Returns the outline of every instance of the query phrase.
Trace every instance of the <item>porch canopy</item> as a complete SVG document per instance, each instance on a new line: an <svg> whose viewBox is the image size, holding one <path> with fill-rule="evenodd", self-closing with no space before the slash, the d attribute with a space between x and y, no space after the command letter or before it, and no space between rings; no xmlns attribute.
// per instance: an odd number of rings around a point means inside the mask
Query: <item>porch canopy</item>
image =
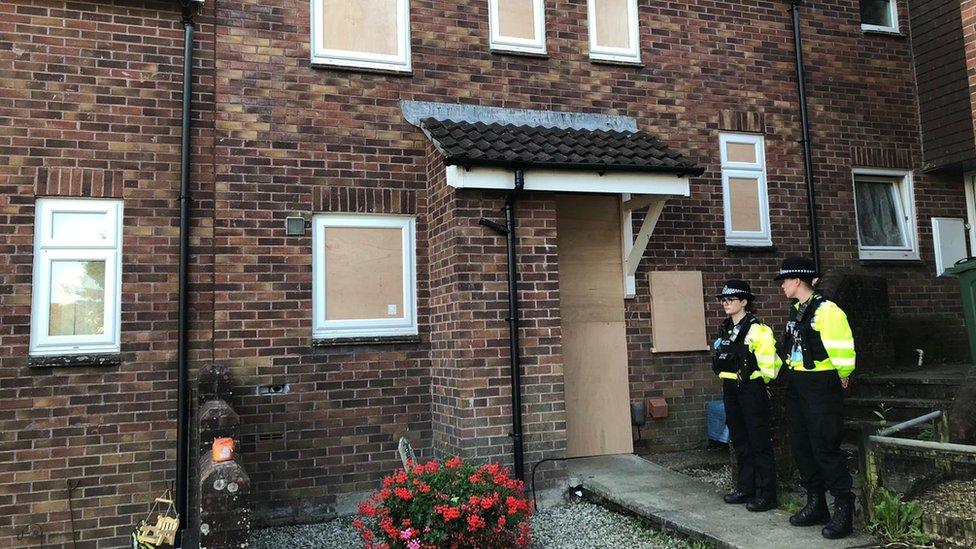
<svg viewBox="0 0 976 549"><path fill-rule="evenodd" d="M429 117L421 120L421 127L445 160L448 184L457 188L508 189L515 185L510 170L521 167L525 172L525 189L541 191L616 193L689 196L688 176L701 174L703 169L647 132L604 129L593 129L446 120Z"/></svg>
<svg viewBox="0 0 976 549"><path fill-rule="evenodd" d="M636 291L634 275L668 197L690 196L689 178L703 174L704 169L651 134L640 130L634 118L586 113L574 113L405 101L400 104L405 118L423 131L444 159L447 183L450 187L506 190L515 188L514 169L522 169L524 176L524 191L535 191L617 194L621 197L621 223L626 295L631 298ZM632 212L646 207L647 211L636 239L633 233Z"/></svg>

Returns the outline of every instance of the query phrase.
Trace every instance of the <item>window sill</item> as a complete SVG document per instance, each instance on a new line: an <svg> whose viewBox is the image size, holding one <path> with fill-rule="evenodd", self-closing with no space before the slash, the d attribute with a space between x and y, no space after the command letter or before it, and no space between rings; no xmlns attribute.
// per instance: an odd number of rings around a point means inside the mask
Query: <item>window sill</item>
<svg viewBox="0 0 976 549"><path fill-rule="evenodd" d="M413 77L413 70L409 68L379 67L363 66L332 63L325 61L318 60L310 62L313 69L326 70L334 70L346 72L350 72L385 75L392 76Z"/></svg>
<svg viewBox="0 0 976 549"><path fill-rule="evenodd" d="M492 55L507 56L512 56L525 57L539 59L548 59L549 55L547 51L523 51L498 47L491 47L489 51Z"/></svg>
<svg viewBox="0 0 976 549"><path fill-rule="evenodd" d="M116 366L121 364L121 353L108 353L106 354L86 354L64 355L38 356L32 356L28 357L28 366L35 368L66 367L87 366Z"/></svg>
<svg viewBox="0 0 976 549"><path fill-rule="evenodd" d="M908 38L905 34L896 29L890 28L867 26L862 25L862 34L869 35L886 36L896 38Z"/></svg>
<svg viewBox="0 0 976 549"><path fill-rule="evenodd" d="M590 60L593 64L624 67L630 67L640 69L645 67L644 63L640 60L613 59L598 57L592 57L591 55Z"/></svg>
<svg viewBox="0 0 976 549"><path fill-rule="evenodd" d="M740 245L726 244L726 251L731 253L742 252L765 253L773 253L777 252L777 248L772 245L760 245L754 246Z"/></svg>
<svg viewBox="0 0 976 549"><path fill-rule="evenodd" d="M866 267L893 267L897 266L914 267L927 265L924 260L915 258L909 259L865 259L861 258L859 261L859 265Z"/></svg>
<svg viewBox="0 0 976 549"><path fill-rule="evenodd" d="M422 342L420 335L409 335L407 336L388 336L366 337L328 338L313 338L311 344L313 348L326 347L350 346L363 345L386 345L409 344L417 344Z"/></svg>

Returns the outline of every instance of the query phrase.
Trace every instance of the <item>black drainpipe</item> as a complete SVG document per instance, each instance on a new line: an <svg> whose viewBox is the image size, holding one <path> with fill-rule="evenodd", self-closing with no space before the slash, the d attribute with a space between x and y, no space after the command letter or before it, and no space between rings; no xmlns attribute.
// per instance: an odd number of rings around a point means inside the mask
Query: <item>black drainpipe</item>
<svg viewBox="0 0 976 549"><path fill-rule="evenodd" d="M176 509L179 514L180 526L176 546L181 548L189 517L188 504L190 486L188 470L190 462L190 419L187 354L188 323L187 314L188 303L187 286L187 273L189 258L189 246L190 156L192 93L192 75L194 26L190 2L183 0L182 5L182 21L184 28L184 43L180 177L180 229L179 248L180 255L178 271L179 283L178 316L178 406L176 484Z"/></svg>
<svg viewBox="0 0 976 549"><path fill-rule="evenodd" d="M805 183L806 183L811 246L813 258L817 270L819 271L821 263L814 186L813 170L807 102L805 87L805 76L800 29L800 15L799 8L800 0L792 0L789 11L791 15L795 50L795 58L802 130L802 140L804 159Z"/></svg>
<svg viewBox="0 0 976 549"><path fill-rule="evenodd" d="M517 282L517 268L515 222L514 207L517 193L524 188L524 170L518 167L515 171L515 188L508 193L503 211L505 218L505 226L484 218L480 219L480 224L506 236L507 244L509 311L508 319L510 332L510 367L512 402L512 415L513 429L510 435L513 440L513 448L514 474L517 479L524 480L524 457L522 419L520 353L519 330L519 312Z"/></svg>

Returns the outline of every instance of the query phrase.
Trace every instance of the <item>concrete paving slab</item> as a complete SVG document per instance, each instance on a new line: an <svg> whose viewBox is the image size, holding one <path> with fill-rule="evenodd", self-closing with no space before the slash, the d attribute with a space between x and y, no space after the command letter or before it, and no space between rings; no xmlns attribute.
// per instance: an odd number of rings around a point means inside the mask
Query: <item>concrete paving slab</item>
<svg viewBox="0 0 976 549"><path fill-rule="evenodd" d="M820 534L821 527L798 528L788 524L788 514L779 510L762 513L751 513L742 506L725 504L717 488L633 455L616 455L576 460L567 462L570 481L606 500L665 528L677 531L698 539L705 539L717 547L731 549L782 549L787 548L820 549L845 548L873 543L872 537L862 534L839 540L826 540Z"/></svg>

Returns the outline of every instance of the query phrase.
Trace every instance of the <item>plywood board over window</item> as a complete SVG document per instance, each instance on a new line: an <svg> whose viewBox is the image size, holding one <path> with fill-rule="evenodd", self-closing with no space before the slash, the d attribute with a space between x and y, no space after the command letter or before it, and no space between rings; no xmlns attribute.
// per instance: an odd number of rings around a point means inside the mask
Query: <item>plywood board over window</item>
<svg viewBox="0 0 976 549"><path fill-rule="evenodd" d="M408 0L311 0L312 64L401 72L410 71L410 56Z"/></svg>
<svg viewBox="0 0 976 549"><path fill-rule="evenodd" d="M489 0L490 46L492 50L541 55L546 53L544 0Z"/></svg>
<svg viewBox="0 0 976 549"><path fill-rule="evenodd" d="M744 246L763 247L772 245L764 149L764 140L761 135L729 133L722 133L719 140L723 187L723 203L726 237L726 244L732 246Z"/></svg>
<svg viewBox="0 0 976 549"><path fill-rule="evenodd" d="M590 55L592 60L624 63L640 63L639 30L636 0L588 0Z"/></svg>
<svg viewBox="0 0 976 549"><path fill-rule="evenodd" d="M321 214L313 217L313 338L335 338L417 335L416 294L415 222L412 217L387 215Z"/></svg>
<svg viewBox="0 0 976 549"><path fill-rule="evenodd" d="M656 271L649 274L652 309L652 330L653 352L703 351L708 349L705 324L703 283L701 271Z"/></svg>

